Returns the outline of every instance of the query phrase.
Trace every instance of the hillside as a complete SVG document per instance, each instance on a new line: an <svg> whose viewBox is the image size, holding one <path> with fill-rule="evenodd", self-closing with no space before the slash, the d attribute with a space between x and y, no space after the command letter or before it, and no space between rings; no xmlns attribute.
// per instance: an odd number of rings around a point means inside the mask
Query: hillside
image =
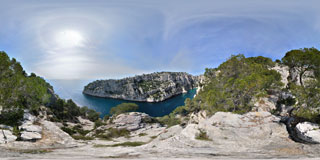
<svg viewBox="0 0 320 160"><path fill-rule="evenodd" d="M242 55L237 55L233 56L217 68L207 69L204 74L205 80L198 95L192 100L186 100L185 106L176 109L175 114L187 114L204 110L211 114L220 111L238 113L245 113L254 110L262 110L261 105L268 104L273 104L272 108L262 108L266 111L271 112L277 115L287 113L288 115L306 119L306 120L319 123L319 114L320 104L318 100L320 95L320 51L314 48L307 48L289 51L282 59L275 62L268 58L262 57L251 57L247 58Z"/></svg>

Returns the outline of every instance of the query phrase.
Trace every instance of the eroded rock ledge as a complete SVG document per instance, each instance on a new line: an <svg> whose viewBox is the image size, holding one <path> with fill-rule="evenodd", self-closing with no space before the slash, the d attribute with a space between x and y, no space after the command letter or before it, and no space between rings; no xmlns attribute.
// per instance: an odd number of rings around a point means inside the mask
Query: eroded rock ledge
<svg viewBox="0 0 320 160"><path fill-rule="evenodd" d="M112 79L108 80L98 80L93 82L84 87L83 93L89 95L99 97L114 98L135 101L153 102L157 102L165 100L171 97L185 92L198 86L199 78L198 76L193 76L189 74L182 72L155 72L157 73L145 74L136 76L117 80Z"/></svg>

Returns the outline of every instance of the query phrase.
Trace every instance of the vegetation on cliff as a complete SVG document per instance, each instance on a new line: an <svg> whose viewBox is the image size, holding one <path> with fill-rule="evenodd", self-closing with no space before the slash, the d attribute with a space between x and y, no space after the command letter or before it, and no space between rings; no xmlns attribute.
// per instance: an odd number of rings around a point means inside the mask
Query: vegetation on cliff
<svg viewBox="0 0 320 160"><path fill-rule="evenodd" d="M0 52L0 120L0 124L5 124L15 126L17 126L21 119L23 118L24 110L28 110L35 115L39 115L40 107L42 106L46 106L47 112L51 118L51 120L58 121L77 121L76 116L82 116L94 121L99 118L99 114L93 110L89 109L86 107L80 108L71 100L64 100L55 95L53 91L53 87L42 78L33 73L29 75L24 71L20 63L15 60L14 58L10 59L8 55L4 52Z"/></svg>
<svg viewBox="0 0 320 160"><path fill-rule="evenodd" d="M271 59L263 57L257 57L245 58L242 54L232 56L225 62L221 64L218 68L210 69L207 68L204 75L206 79L206 83L203 88L193 100L186 99L184 106L178 108L173 112L176 114L181 114L185 115L191 112L196 112L202 110L206 110L210 114L220 111L243 113L250 111L252 108L251 100L256 97L261 97L266 95L273 90L279 88L283 85L280 81L282 76L277 72L267 68L274 66L275 64Z"/></svg>
<svg viewBox="0 0 320 160"><path fill-rule="evenodd" d="M205 74L205 82L201 90L194 99L185 99L185 105L177 108L166 118L169 119L174 119L177 114L182 115L187 115L193 112L197 112L201 110L206 110L208 114L213 114L218 111L232 112L239 113L244 113L252 110L254 104L252 101L260 97L267 97L273 94L284 92L294 95L285 100L279 99L277 104L283 104L293 106L293 111L291 116L299 117L306 120L319 123L320 119L320 51L314 48L305 48L287 52L283 58L274 62L269 58L261 57L253 57L247 58L242 55L231 56L227 61L221 64L218 68L206 69ZM289 67L288 85L284 87L281 81L281 75L276 71L272 69L276 64Z"/></svg>
<svg viewBox="0 0 320 160"><path fill-rule="evenodd" d="M293 50L286 53L286 54L282 60L283 63L288 66L292 72L296 71L299 76L298 85L294 79L290 79L288 86L288 88L293 94L296 98L295 108L292 114L298 117L304 118L309 121L320 123L320 100L319 102L320 96L320 51L314 48L305 48L303 49ZM303 79L305 76L306 80Z"/></svg>

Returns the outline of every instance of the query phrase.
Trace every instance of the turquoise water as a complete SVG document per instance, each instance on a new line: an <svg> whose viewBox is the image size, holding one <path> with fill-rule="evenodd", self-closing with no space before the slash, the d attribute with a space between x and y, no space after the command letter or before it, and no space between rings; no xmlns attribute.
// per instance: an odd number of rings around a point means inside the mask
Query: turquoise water
<svg viewBox="0 0 320 160"><path fill-rule="evenodd" d="M181 94L161 102L154 103L142 102L135 102L123 100L107 98L102 98L94 97L82 94L82 90L85 85L91 81L79 80L48 80L51 85L53 85L55 91L61 98L68 99L72 99L76 103L81 106L86 106L97 111L101 113L101 117L108 114L110 109L111 108L119 104L126 102L130 102L135 103L139 105L139 112L143 112L155 117L167 115L173 111L176 107L184 105L185 98L193 98L196 92L196 89L193 89L184 94Z"/></svg>

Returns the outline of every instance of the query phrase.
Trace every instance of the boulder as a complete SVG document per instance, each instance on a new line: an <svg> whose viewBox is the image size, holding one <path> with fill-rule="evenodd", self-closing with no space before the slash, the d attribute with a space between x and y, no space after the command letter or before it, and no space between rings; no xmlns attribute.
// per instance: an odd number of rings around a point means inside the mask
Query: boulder
<svg viewBox="0 0 320 160"><path fill-rule="evenodd" d="M21 130L28 132L36 132L41 134L42 130L42 127L38 125L28 124L30 123L25 123L19 127Z"/></svg>
<svg viewBox="0 0 320 160"><path fill-rule="evenodd" d="M12 134L13 133L9 130L1 130L0 133L0 144L4 144L15 141L17 138L16 136Z"/></svg>
<svg viewBox="0 0 320 160"><path fill-rule="evenodd" d="M38 140L42 138L42 127L34 124L36 121L38 119L27 111L25 111L23 118L23 122L21 126L19 126L19 129L22 130L21 135L21 140L26 141L34 141Z"/></svg>
<svg viewBox="0 0 320 160"><path fill-rule="evenodd" d="M297 133L297 136L303 140L308 141L312 141L316 143L320 143L320 129L318 124L316 124L308 122L302 122L304 123L299 123L297 124L295 129Z"/></svg>
<svg viewBox="0 0 320 160"><path fill-rule="evenodd" d="M150 122L151 118L148 114L137 112L129 112L131 113L126 113L118 115L113 121L113 122L116 127L117 128L122 129L126 129L130 131L132 131L140 129L145 127L149 124L147 123Z"/></svg>
<svg viewBox="0 0 320 160"><path fill-rule="evenodd" d="M23 141L34 141L38 140L42 138L42 135L40 133L36 132L34 132L22 131L21 134L21 136L20 136Z"/></svg>
<svg viewBox="0 0 320 160"><path fill-rule="evenodd" d="M181 132L181 134L185 136L186 137L190 138L190 139L194 140L195 138L200 132L197 124L188 124Z"/></svg>
<svg viewBox="0 0 320 160"><path fill-rule="evenodd" d="M43 128L43 135L45 135L45 138L42 139L41 142L48 145L54 146L73 147L78 145L70 135L60 129L55 123L48 121L45 120L40 122L42 124Z"/></svg>
<svg viewBox="0 0 320 160"><path fill-rule="evenodd" d="M36 121L37 118L33 115L31 114L27 111L26 110L23 116L23 119L24 121L32 123Z"/></svg>
<svg viewBox="0 0 320 160"><path fill-rule="evenodd" d="M78 117L79 122L80 122L83 129L86 130L90 130L94 129L94 122L91 121L87 119L83 119L82 117Z"/></svg>

